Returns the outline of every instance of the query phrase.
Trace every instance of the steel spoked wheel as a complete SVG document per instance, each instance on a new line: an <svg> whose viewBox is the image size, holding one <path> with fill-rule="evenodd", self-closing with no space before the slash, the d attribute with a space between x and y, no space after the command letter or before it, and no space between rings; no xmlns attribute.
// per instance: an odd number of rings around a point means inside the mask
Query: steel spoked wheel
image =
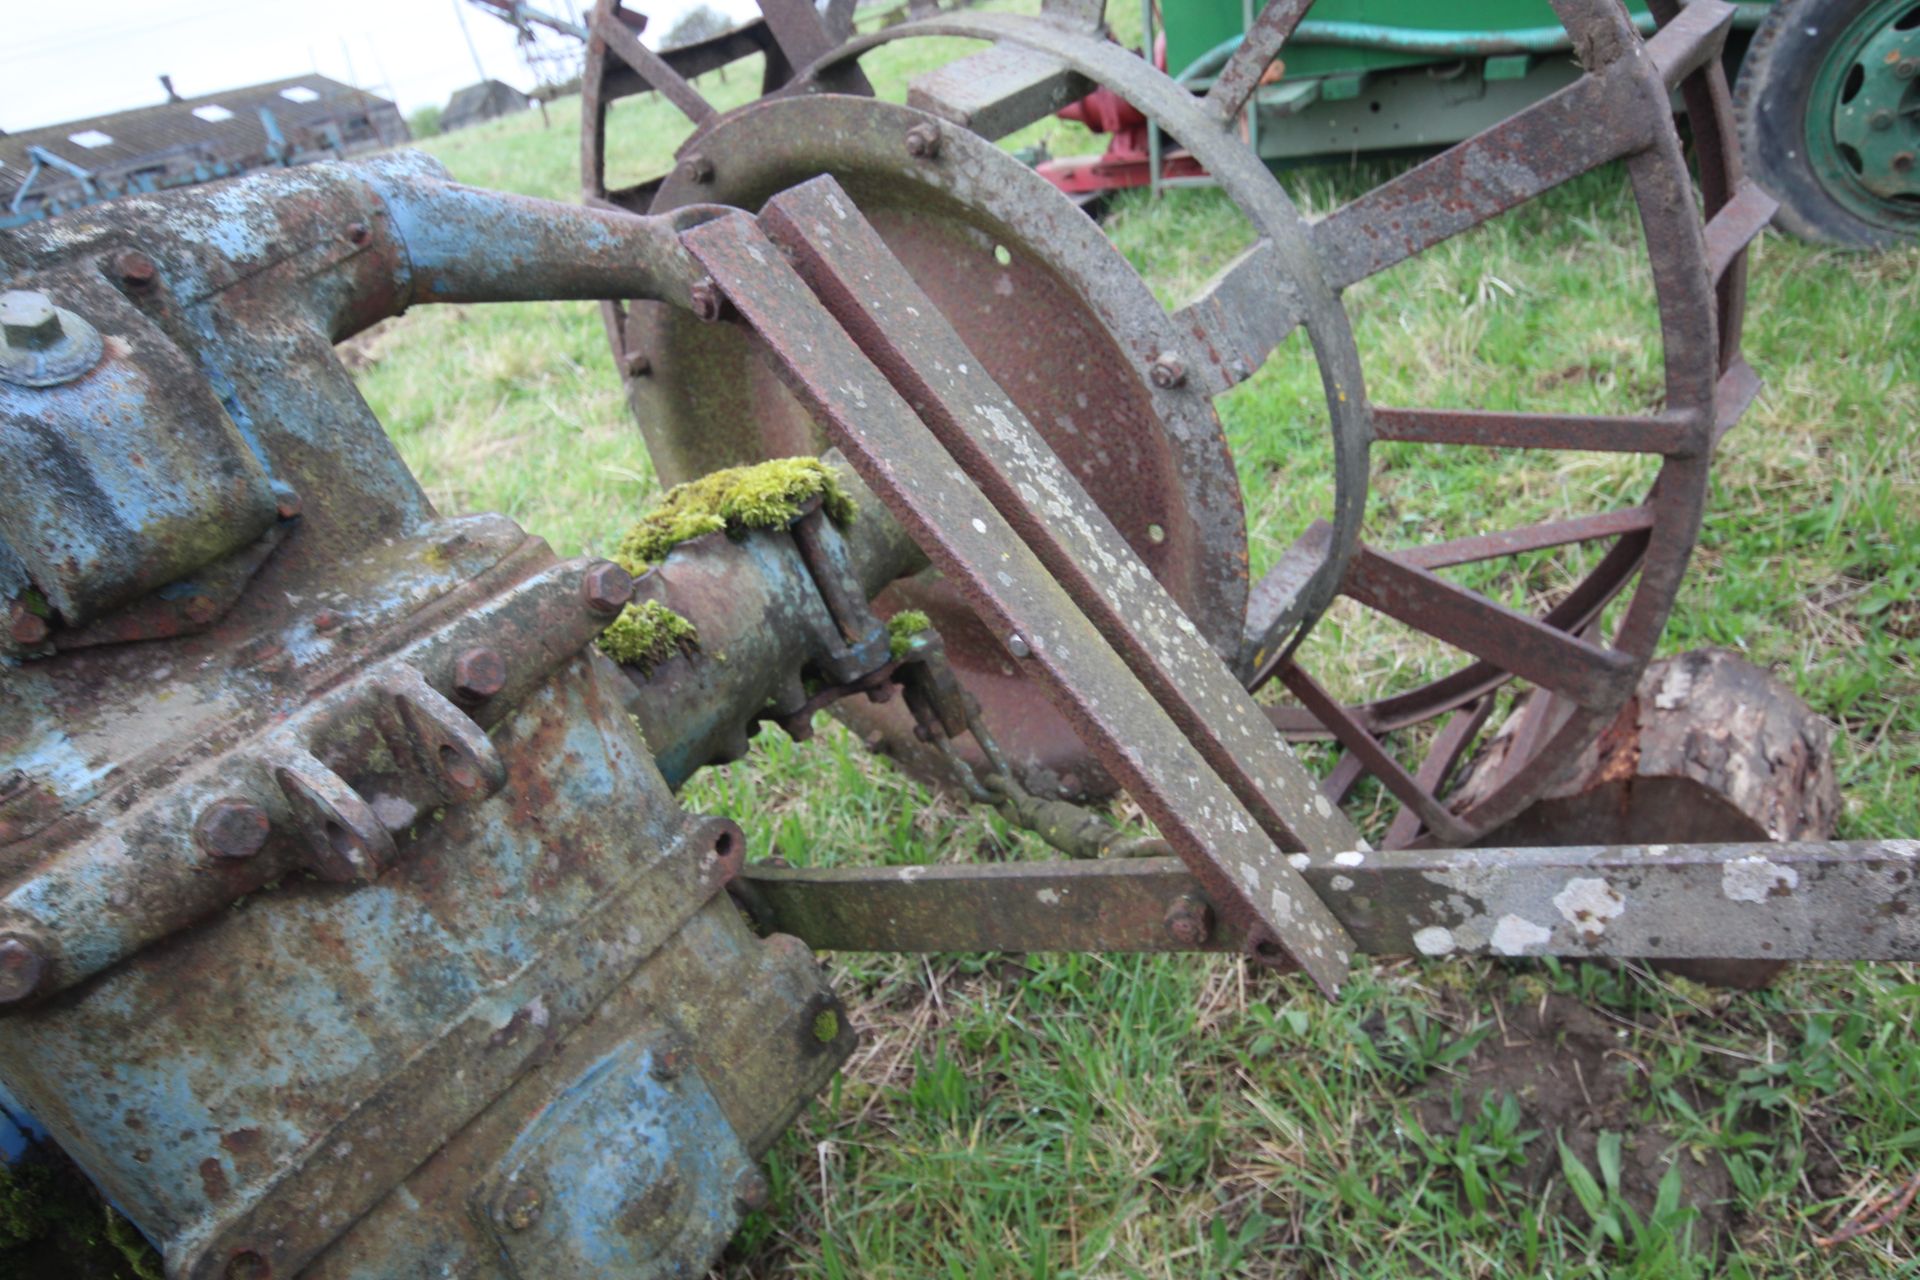
<svg viewBox="0 0 1920 1280"><path fill-rule="evenodd" d="M1557 3L1585 73L1571 86L1311 223L1236 134L1239 112L1309 5L1273 0L1204 96L1196 96L1097 33L1098 12L1067 4L1038 19L995 13L946 14L850 41L811 58L781 94L716 120L687 105L697 131L651 199L654 210L714 198L752 208L785 185L831 171L1221 653L1253 688L1277 682L1293 699L1269 712L1287 735L1334 739L1343 752L1324 785L1338 798L1371 774L1401 805L1389 843L1468 841L1518 814L1616 716L1654 650L1697 535L1711 450L1758 388L1738 353L1744 247L1771 213L1771 201L1740 181L1718 53L1732 10L1715 2L1690 4L1644 45L1610 0ZM1609 416L1370 406L1341 291L1599 166L1624 162L1644 227L1664 349L1662 408L1639 416ZM1112 88L1204 163L1253 228L1254 243L1187 307L1165 312L1072 205L983 139L911 109L830 93L875 46L929 35L991 41L990 57ZM1640 453L1659 458L1657 478L1638 504L1410 547L1376 547L1361 538L1372 440L1496 449ZM609 321L653 455L667 478L810 443L813 429L763 395L743 336L637 307ZM1247 596L1243 512L1211 400L1244 381L1296 330L1304 330L1324 388L1334 473L1327 509ZM1342 702L1315 677L1314 623L1340 596L1462 653L1452 674L1390 697ZM965 618L948 614L949 649L1034 786L1071 796L1097 793L1102 783L984 633L970 645ZM1447 568L1573 544L1601 549L1592 571L1538 614L1523 613L1442 577ZM1465 797L1447 790L1461 758L1506 707L1499 766ZM1667 104L1678 85L1693 121L1698 193ZM1099 466L1117 453L1152 460L1152 479L1127 486ZM1399 732L1438 719L1414 760ZM589 192L606 197L592 143L587 150ZM1035 336L1059 328L1073 341L1036 351ZM912 583L903 592L940 605L939 587ZM1518 681L1535 691L1523 699L1497 697ZM1099 396L1099 413L1058 412ZM588 132L597 118L590 53ZM873 731L894 742L902 726L878 722ZM914 99L940 110L937 85ZM1106 434L1087 447L1086 426L1096 420Z"/></svg>

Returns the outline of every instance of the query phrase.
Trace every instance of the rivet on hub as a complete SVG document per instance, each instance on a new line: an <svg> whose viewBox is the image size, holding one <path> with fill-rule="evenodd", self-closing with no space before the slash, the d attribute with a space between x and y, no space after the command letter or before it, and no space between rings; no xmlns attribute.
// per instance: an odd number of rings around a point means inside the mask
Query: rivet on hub
<svg viewBox="0 0 1920 1280"><path fill-rule="evenodd" d="M1186 384L1187 372L1183 362L1174 352L1163 352L1155 358L1150 370L1150 377L1155 386L1164 390L1174 389Z"/></svg>
<svg viewBox="0 0 1920 1280"><path fill-rule="evenodd" d="M715 174L714 164L710 158L700 153L693 153L684 158L680 165L681 172L690 181L704 184L712 181Z"/></svg>
<svg viewBox="0 0 1920 1280"><path fill-rule="evenodd" d="M195 837L200 850L210 857L225 860L239 860L252 857L263 847L271 827L269 816L259 806L238 798L223 798L210 805L201 814L195 826Z"/></svg>
<svg viewBox="0 0 1920 1280"><path fill-rule="evenodd" d="M1020 635L1016 633L1009 636L1007 646L1009 653L1016 658L1026 658L1032 655L1031 645Z"/></svg>
<svg viewBox="0 0 1920 1280"><path fill-rule="evenodd" d="M938 125L930 121L924 121L913 126L907 131L905 142L907 152L916 159L929 160L938 157L941 145L941 133Z"/></svg>

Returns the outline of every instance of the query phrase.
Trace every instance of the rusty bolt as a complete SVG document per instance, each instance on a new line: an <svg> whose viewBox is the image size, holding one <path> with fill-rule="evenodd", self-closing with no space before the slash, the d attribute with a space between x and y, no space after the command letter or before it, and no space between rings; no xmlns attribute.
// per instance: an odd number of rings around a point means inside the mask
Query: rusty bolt
<svg viewBox="0 0 1920 1280"><path fill-rule="evenodd" d="M189 623L198 626L203 626L211 622L219 613L219 604L207 595L194 595L186 601L183 607L183 615Z"/></svg>
<svg viewBox="0 0 1920 1280"><path fill-rule="evenodd" d="M288 488L279 490L276 494L276 513L281 520L290 520L301 514L303 503L297 491Z"/></svg>
<svg viewBox="0 0 1920 1280"><path fill-rule="evenodd" d="M504 1229L514 1232L522 1232L532 1227L540 1218L544 1209L544 1198L536 1187L525 1184L516 1184L501 1197L496 1210L496 1219Z"/></svg>
<svg viewBox="0 0 1920 1280"><path fill-rule="evenodd" d="M504 688L507 675L506 663L499 650L482 646L469 649L459 654L453 664L453 687L456 694L463 699L478 701L493 697Z"/></svg>
<svg viewBox="0 0 1920 1280"><path fill-rule="evenodd" d="M7 345L19 350L46 350L58 344L65 334L55 306L45 294L37 291L14 290L0 295L0 329L4 334Z"/></svg>
<svg viewBox="0 0 1920 1280"><path fill-rule="evenodd" d="M1890 110L1882 109L1872 113L1868 121L1870 128L1875 131L1885 131L1891 128L1894 122L1894 113Z"/></svg>
<svg viewBox="0 0 1920 1280"><path fill-rule="evenodd" d="M734 1185L735 1205L742 1214L763 1210L770 1201L771 1187L765 1175L755 1166L742 1171Z"/></svg>
<svg viewBox="0 0 1920 1280"><path fill-rule="evenodd" d="M225 1271L227 1280L268 1280L272 1272L270 1263L259 1253L252 1251L244 1251L233 1256L230 1260Z"/></svg>
<svg viewBox="0 0 1920 1280"><path fill-rule="evenodd" d="M704 154L695 152L685 157L680 164L681 171L688 180L697 183L707 183L713 180L715 172L713 161Z"/></svg>
<svg viewBox="0 0 1920 1280"><path fill-rule="evenodd" d="M633 579L623 568L611 562L601 561L589 568L581 580L584 600L593 611L604 615L618 614L630 600L633 589Z"/></svg>
<svg viewBox="0 0 1920 1280"><path fill-rule="evenodd" d="M690 1056L688 1050L680 1046L672 1046L658 1049L653 1057L649 1073L653 1079L664 1083L677 1079L685 1072Z"/></svg>
<svg viewBox="0 0 1920 1280"><path fill-rule="evenodd" d="M125 287L137 290L149 288L157 278L157 266L149 256L137 250L128 250L120 253L113 259L113 270Z"/></svg>
<svg viewBox="0 0 1920 1280"><path fill-rule="evenodd" d="M42 643L49 633L49 626L45 619L16 602L12 607L9 622L9 634L17 644L30 647Z"/></svg>
<svg viewBox="0 0 1920 1280"><path fill-rule="evenodd" d="M908 130L905 139L906 148L910 156L918 159L929 160L938 156L941 146L942 136L938 125L931 121L924 121L915 125Z"/></svg>
<svg viewBox="0 0 1920 1280"><path fill-rule="evenodd" d="M1915 165L1915 152L1908 151L1899 153L1892 157L1891 166L1895 172L1904 173L1909 172Z"/></svg>
<svg viewBox="0 0 1920 1280"><path fill-rule="evenodd" d="M214 802L203 811L195 825L195 838L202 851L212 858L234 860L250 858L262 848L270 830L270 818L260 807L239 798L224 798Z"/></svg>
<svg viewBox="0 0 1920 1280"><path fill-rule="evenodd" d="M13 1003L28 998L39 988L46 972L46 960L39 947L27 938L11 933L0 936L0 1003Z"/></svg>
<svg viewBox="0 0 1920 1280"><path fill-rule="evenodd" d="M364 223L356 221L348 224L345 230L346 237L349 242L358 247L364 247L369 244L372 238L371 229Z"/></svg>
<svg viewBox="0 0 1920 1280"><path fill-rule="evenodd" d="M725 309L725 299L718 285L710 277L697 282L691 287L690 298L692 309L696 317L702 321L713 322L721 319Z"/></svg>
<svg viewBox="0 0 1920 1280"><path fill-rule="evenodd" d="M318 633L329 632L339 627L344 620L341 614L331 609L322 609L315 613L312 620L313 630Z"/></svg>
<svg viewBox="0 0 1920 1280"><path fill-rule="evenodd" d="M1166 351L1156 357L1150 369L1150 377L1155 386L1165 391L1180 387L1186 382L1187 372L1183 361L1174 352Z"/></svg>
<svg viewBox="0 0 1920 1280"><path fill-rule="evenodd" d="M1165 927L1172 940L1182 946L1195 947L1206 943L1211 936L1213 928L1212 911L1206 903L1192 895L1181 895L1171 904L1164 918Z"/></svg>

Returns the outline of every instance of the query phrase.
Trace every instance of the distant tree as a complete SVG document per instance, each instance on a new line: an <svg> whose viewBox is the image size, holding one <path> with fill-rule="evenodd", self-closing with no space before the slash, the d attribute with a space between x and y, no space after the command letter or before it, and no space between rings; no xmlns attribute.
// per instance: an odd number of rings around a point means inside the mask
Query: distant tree
<svg viewBox="0 0 1920 1280"><path fill-rule="evenodd" d="M441 122L442 110L439 106L429 105L418 109L408 120L413 138L418 139L434 136L441 132Z"/></svg>
<svg viewBox="0 0 1920 1280"><path fill-rule="evenodd" d="M725 32L732 24L725 16L704 2L683 13L668 30L663 38L661 47L669 49L696 43Z"/></svg>

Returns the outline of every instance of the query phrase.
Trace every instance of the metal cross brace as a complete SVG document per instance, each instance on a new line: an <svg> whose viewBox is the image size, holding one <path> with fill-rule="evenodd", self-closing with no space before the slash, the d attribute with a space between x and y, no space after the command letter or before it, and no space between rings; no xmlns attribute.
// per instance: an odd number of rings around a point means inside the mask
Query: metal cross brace
<svg viewBox="0 0 1920 1280"><path fill-rule="evenodd" d="M1217 738L1265 723L1229 676L1217 695L1238 700L1171 715L1163 701L1183 680L1222 665L1116 533L1092 526L1085 497L1024 423L1013 416L1003 393L970 377L978 364L945 326L928 324L887 343L850 308L846 322L833 315L752 218L735 213L689 230L682 240L764 344L778 373L945 576L1000 636L1102 763L1141 805L1256 958L1273 965L1291 959L1331 995L1342 984L1353 948L1346 931L1289 862L1278 840L1328 853L1362 845L1342 818L1322 802L1311 778L1276 739L1235 787L1225 777L1243 768L1220 751ZM1078 559L1091 543L1106 560L1097 573L1133 582L1117 609L1146 608L1158 623L1150 633L1105 634L1048 564ZM862 239L867 274L848 283L856 305L871 311L876 277L895 293L889 305L939 315L877 239ZM989 482L1016 492L1021 472L1047 483L1056 507L1014 527L965 466L984 457L1000 471ZM948 382L917 411L906 397L935 389L909 380L901 365L940 367L968 383ZM836 223L865 225L849 197L823 178L818 194ZM921 414L961 430L978 452L957 460ZM885 352L903 387L876 367L873 350Z"/></svg>

